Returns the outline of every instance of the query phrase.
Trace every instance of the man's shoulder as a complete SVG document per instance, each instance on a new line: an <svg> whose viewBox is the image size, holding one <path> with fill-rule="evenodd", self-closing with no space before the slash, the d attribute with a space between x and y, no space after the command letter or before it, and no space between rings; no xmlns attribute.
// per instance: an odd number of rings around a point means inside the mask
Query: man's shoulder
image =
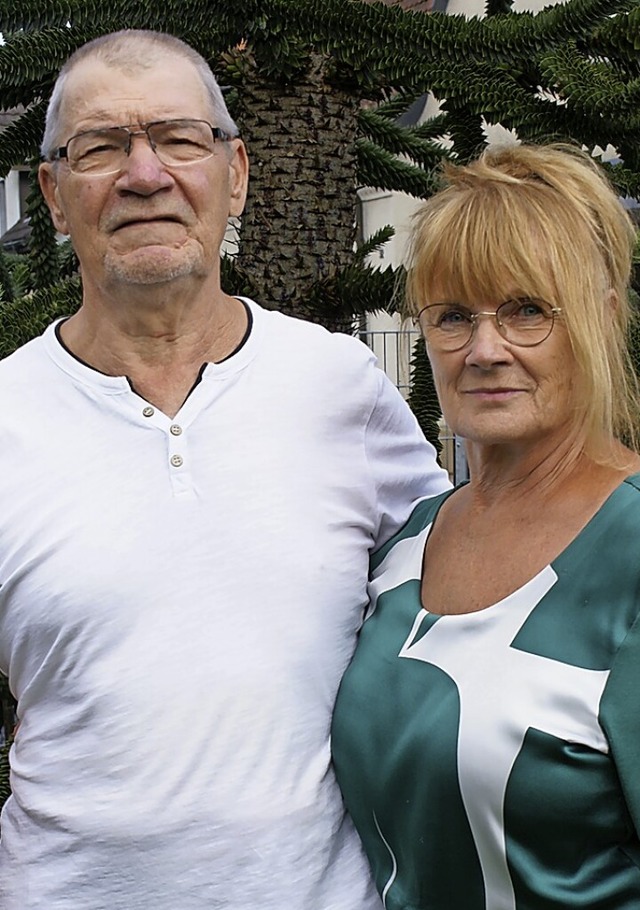
<svg viewBox="0 0 640 910"><path fill-rule="evenodd" d="M293 352L299 351L301 356L307 358L316 352L318 357L329 357L358 364L372 363L376 360L370 349L356 337L342 332L332 332L320 324L273 310L268 310L249 300L255 320L265 332L272 342L279 342Z"/></svg>
<svg viewBox="0 0 640 910"><path fill-rule="evenodd" d="M39 364L45 364L47 359L45 353L42 335L19 346L11 353L0 360L0 392L9 385L14 386L19 385L32 386L35 378L34 371L38 370Z"/></svg>
<svg viewBox="0 0 640 910"><path fill-rule="evenodd" d="M49 332L52 327L48 327L43 334L38 335L23 343L15 347L13 351L0 359L0 368L5 369L11 369L16 364L25 359L36 358L42 356L44 335Z"/></svg>

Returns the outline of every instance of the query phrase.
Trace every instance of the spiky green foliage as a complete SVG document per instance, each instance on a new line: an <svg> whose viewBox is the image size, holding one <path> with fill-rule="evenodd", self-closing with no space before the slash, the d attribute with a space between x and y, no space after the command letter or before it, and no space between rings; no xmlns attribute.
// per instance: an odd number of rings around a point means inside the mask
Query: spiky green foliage
<svg viewBox="0 0 640 910"><path fill-rule="evenodd" d="M10 694L6 677L0 674L0 727L4 729L5 742L0 747L0 807L5 802L10 793L8 754L11 744L11 738L13 731L15 717L14 713L15 703Z"/></svg>
<svg viewBox="0 0 640 910"><path fill-rule="evenodd" d="M488 2L486 19L407 13L397 6L362 0L253 0L233 5L224 0L185 0L156 4L146 0L117 0L105 6L93 0L32 0L21 4L0 0L0 29L8 40L0 49L0 103L4 108L21 103L26 113L0 138L0 168L4 170L34 154L41 133L45 104L55 73L70 51L92 37L122 26L164 29L185 38L207 57L223 83L233 85L234 107L253 160L251 192L238 259L232 270L265 304L345 328L359 307L351 307L356 186L371 185L427 197L437 185L438 164L446 157L470 158L484 142L483 119L515 129L524 139L561 138L603 148L612 141L625 159L625 168L611 171L624 193L638 192L640 66L637 54L638 0L574 0L536 14L514 13L506 0ZM55 282L61 268L34 200L34 286ZM444 104L438 118L419 126L401 126L396 120L422 92L432 91ZM362 274L363 287L377 279ZM330 286L333 293L324 296L318 289ZM447 149L441 139L446 135L453 145Z"/></svg>
<svg viewBox="0 0 640 910"><path fill-rule="evenodd" d="M423 340L419 339L415 342L411 363L411 389L409 397L409 402L424 433L434 444L439 456L442 452L442 445L440 441L439 424L441 414L437 399L432 371Z"/></svg>
<svg viewBox="0 0 640 910"><path fill-rule="evenodd" d="M11 792L9 774L9 752L12 742L10 738L0 748L0 806L2 806L9 796Z"/></svg>
<svg viewBox="0 0 640 910"><path fill-rule="evenodd" d="M374 110L362 110L359 115L359 122L362 129L376 145L395 155L403 155L413 160L417 167L431 170L439 164L444 157L452 158L451 154L443 151L442 144L422 137L419 127L407 129L400 126L396 123L385 113L381 114Z"/></svg>
<svg viewBox="0 0 640 910"><path fill-rule="evenodd" d="M81 294L80 278L76 277L60 282L55 285L27 294L0 308L0 323L2 327L0 334L0 358L5 357L18 347L39 334L55 319L72 314L80 306Z"/></svg>
<svg viewBox="0 0 640 910"><path fill-rule="evenodd" d="M427 171L401 160L382 147L364 138L359 138L356 143L360 178L368 186L408 192L413 195L421 197L428 197L436 188L437 182L432 171Z"/></svg>
<svg viewBox="0 0 640 910"><path fill-rule="evenodd" d="M13 302L15 295L15 286L9 258L0 248L0 300L8 302Z"/></svg>
<svg viewBox="0 0 640 910"><path fill-rule="evenodd" d="M49 215L48 209L39 188L37 180L37 170L32 166L29 177L30 183L29 194L27 198L27 213L30 219L31 239L29 255L32 282L31 289L54 287L61 277L56 234Z"/></svg>
<svg viewBox="0 0 640 910"><path fill-rule="evenodd" d="M27 294L32 286L32 276L28 256L17 253L9 253L2 253L6 269L3 281L2 299L4 304L11 303ZM3 284L6 280L7 284Z"/></svg>

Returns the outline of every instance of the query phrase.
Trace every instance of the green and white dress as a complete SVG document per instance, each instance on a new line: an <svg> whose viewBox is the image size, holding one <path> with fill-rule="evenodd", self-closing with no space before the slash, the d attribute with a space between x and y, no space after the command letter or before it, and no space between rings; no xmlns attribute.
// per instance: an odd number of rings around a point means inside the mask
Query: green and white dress
<svg viewBox="0 0 640 910"><path fill-rule="evenodd" d="M563 553L520 589L485 610L463 615L433 615L420 607L420 577L426 537L447 494L419 503L407 525L372 558L371 609L362 629L357 651L340 688L333 723L334 762L345 800L365 846L384 905L389 910L542 910L564 907L598 910L637 910L640 906L640 508L640 474L623 482Z"/></svg>

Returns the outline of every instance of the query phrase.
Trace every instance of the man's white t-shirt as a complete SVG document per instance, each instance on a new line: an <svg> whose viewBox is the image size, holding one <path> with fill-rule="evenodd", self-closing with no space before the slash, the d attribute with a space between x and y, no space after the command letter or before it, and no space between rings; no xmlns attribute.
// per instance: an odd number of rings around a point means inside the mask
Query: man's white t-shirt
<svg viewBox="0 0 640 910"><path fill-rule="evenodd" d="M330 766L330 718L340 678L351 657L365 606L369 554L400 526L418 499L442 491L449 484L400 396L359 341L248 304L254 321L248 339L232 357L207 367L176 417L170 419L136 394L125 377L104 376L73 357L61 344L53 327L0 364L0 666L19 702L20 726L11 756L13 794L3 811L0 848L0 907L4 910L366 910L381 906Z"/></svg>

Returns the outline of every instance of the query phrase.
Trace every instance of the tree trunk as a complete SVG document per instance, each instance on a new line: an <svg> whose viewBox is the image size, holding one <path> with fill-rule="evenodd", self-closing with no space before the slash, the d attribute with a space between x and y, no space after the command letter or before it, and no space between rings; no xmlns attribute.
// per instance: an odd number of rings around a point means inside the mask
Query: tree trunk
<svg viewBox="0 0 640 910"><path fill-rule="evenodd" d="M238 267L249 276L262 305L290 314L313 320L319 318L304 302L313 284L343 268L352 260L355 237L354 202L357 183L354 143L357 133L358 99L324 81L325 60L316 56L310 71L304 79L289 86L249 83L242 88L242 109L239 119L250 157L250 190L241 228ZM350 324L328 326L350 330Z"/></svg>

